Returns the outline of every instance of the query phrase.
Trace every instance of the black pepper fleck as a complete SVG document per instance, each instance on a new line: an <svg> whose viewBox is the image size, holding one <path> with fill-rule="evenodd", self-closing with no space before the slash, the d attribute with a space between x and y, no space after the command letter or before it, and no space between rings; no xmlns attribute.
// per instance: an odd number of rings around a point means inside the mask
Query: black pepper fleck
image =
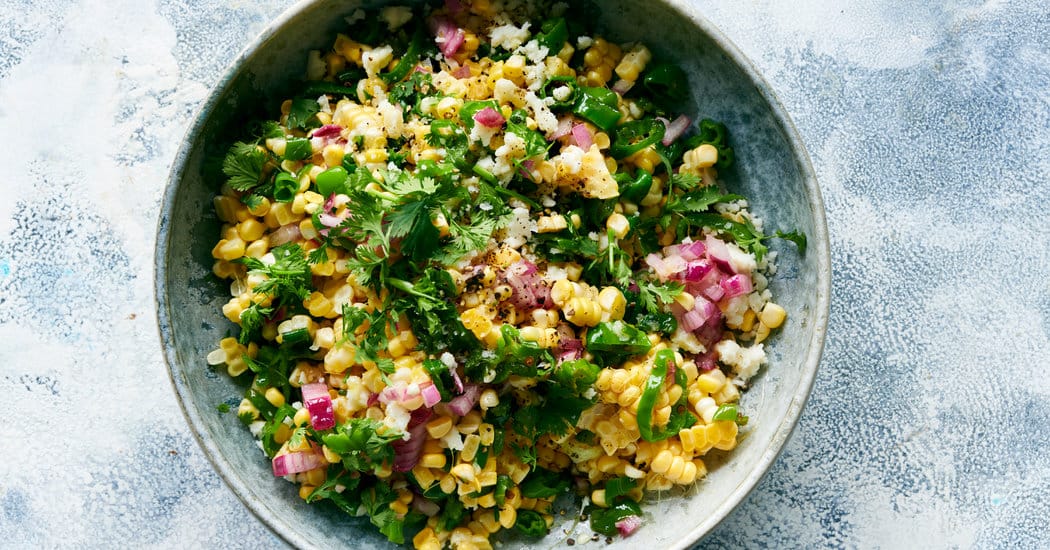
<svg viewBox="0 0 1050 550"><path fill-rule="evenodd" d="M569 538L568 540L567 538L567 543L569 546L573 546L575 544L575 540L573 538Z"/></svg>

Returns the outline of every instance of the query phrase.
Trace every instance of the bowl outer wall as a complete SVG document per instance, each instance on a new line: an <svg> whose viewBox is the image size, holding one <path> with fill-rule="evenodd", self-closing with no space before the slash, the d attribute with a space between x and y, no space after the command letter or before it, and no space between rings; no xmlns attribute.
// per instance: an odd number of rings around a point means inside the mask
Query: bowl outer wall
<svg viewBox="0 0 1050 550"><path fill-rule="evenodd" d="M641 3L604 1L605 26L618 41L644 37L656 54L681 60L681 52L700 50L698 60L737 70L740 74L691 74L696 112L726 121L739 154L738 171L727 176L730 185L750 186L753 209L765 216L768 226L805 229L810 246L800 265L791 264L793 249L781 246L780 272L770 286L791 314L783 334L769 346L770 363L743 399L752 416L752 431L723 465L711 466L710 478L699 485L699 497L675 500L663 499L655 517L699 518L691 522L676 521L657 533L645 533L649 540L670 548L686 548L695 543L738 505L767 471L793 431L813 383L823 347L830 292L830 255L823 203L813 170L803 145L783 107L749 60L688 2ZM285 541L301 548L324 547L352 536L356 547L384 547L384 541L364 519L346 517L328 507L304 506L294 493L294 486L266 475L270 470L239 423L214 412L217 403L240 398L225 374L205 367L204 356L229 327L217 312L222 300L207 267L210 247L219 229L215 220L197 219L188 232L182 230L188 216L210 209L210 201L185 199L184 179L199 184L205 148L237 138L236 134L211 136L235 125L229 114L244 114L244 108L232 99L259 94L257 83L285 81L278 63L267 63L266 52L288 42L288 28L299 26L306 20L338 19L325 11L336 2L325 0L297 4L278 17L241 53L200 110L175 159L158 224L155 281L158 304L158 326L171 379L193 433L220 476L253 513ZM645 19L662 21L669 30L655 40L635 22ZM739 90L748 100L745 109L721 98L714 91ZM323 47L333 33L312 28L313 47ZM777 157L768 163L760 152L787 150L789 158ZM777 183L786 177L793 185L762 188L755 180ZM616 542L617 546L643 542L636 537ZM798 282L813 292L798 293ZM721 499L715 504L703 502L716 495ZM270 99L283 96L269 88ZM790 206L784 209L769 210L769 205ZM337 11L352 11L345 2ZM699 501L702 513L691 511ZM534 546L549 545L551 537ZM188 330L186 339L176 335Z"/></svg>

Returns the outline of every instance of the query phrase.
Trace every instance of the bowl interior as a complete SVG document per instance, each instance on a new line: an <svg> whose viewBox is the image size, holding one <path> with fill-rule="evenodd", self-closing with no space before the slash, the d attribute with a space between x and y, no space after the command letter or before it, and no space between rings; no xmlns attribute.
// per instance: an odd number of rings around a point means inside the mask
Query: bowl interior
<svg viewBox="0 0 1050 550"><path fill-rule="evenodd" d="M653 525L641 532L645 541L664 547L688 547L729 513L758 481L790 435L811 386L822 347L827 314L829 263L823 207L809 161L788 119L761 78L733 46L684 2L637 2L624 0L601 2L601 9L590 9L603 34L620 42L643 40L659 58L678 61L689 73L693 106L686 114L723 121L728 127L737 158L736 167L723 176L731 190L752 198L752 209L765 219L767 233L775 228L804 230L810 241L807 253L800 257L791 245L774 242L771 249L780 251L777 275L771 284L776 300L790 312L787 326L767 344L769 364L742 399L751 421L739 446L723 462L717 457L708 460L710 475L683 498L655 497L645 508ZM229 292L211 273L211 251L220 227L210 201L223 181L216 161L251 122L276 112L291 83L302 79L308 49L325 49L348 15L362 3L324 0L295 7L271 25L239 59L206 103L175 160L159 227L156 277L160 331L174 384L190 424L216 469L245 504L280 536L299 547L340 547L351 541L360 548L391 546L362 518L350 518L331 506L309 506L298 498L295 486L272 476L268 462L233 414L217 413L218 403L238 403L244 390L221 370L208 366L204 358L233 327L220 313ZM545 548L568 537L557 526L545 541L513 541ZM614 542L613 547L632 546L642 539L635 537Z"/></svg>

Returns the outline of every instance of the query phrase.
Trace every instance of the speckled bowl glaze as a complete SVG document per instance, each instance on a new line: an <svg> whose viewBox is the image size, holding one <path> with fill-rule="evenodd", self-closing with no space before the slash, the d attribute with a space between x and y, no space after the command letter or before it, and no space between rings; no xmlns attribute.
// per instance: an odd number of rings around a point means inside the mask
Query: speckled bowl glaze
<svg viewBox="0 0 1050 550"><path fill-rule="evenodd" d="M683 495L654 499L646 505L647 523L635 536L614 542L612 548L636 547L687 548L723 519L760 480L791 434L812 386L824 343L830 288L829 252L822 199L807 154L786 113L766 83L733 44L685 2L601 1L601 10L594 10L601 33L620 42L644 40L657 56L679 62L689 73L693 105L687 114L724 121L729 129L737 157L736 167L723 176L730 189L750 197L753 210L766 219L767 228L797 228L808 234L809 250L800 257L791 245L772 243L780 255L772 289L790 316L785 328L768 343L769 363L742 400L751 420L737 449L722 463L709 459L709 477ZM364 518L349 518L331 506L308 506L298 497L295 486L272 476L270 465L234 415L216 412L219 403L237 403L244 390L221 370L207 366L205 357L232 328L219 311L229 293L211 274L210 251L220 230L210 201L221 183L221 173L213 161L252 121L277 112L280 101L304 72L307 50L327 47L343 20L360 2L323 0L300 3L279 17L241 54L204 104L174 162L159 223L155 274L160 334L173 383L191 428L218 472L249 509L288 543L301 548L392 547ZM558 525L544 541L507 538L509 546L550 547L568 537Z"/></svg>

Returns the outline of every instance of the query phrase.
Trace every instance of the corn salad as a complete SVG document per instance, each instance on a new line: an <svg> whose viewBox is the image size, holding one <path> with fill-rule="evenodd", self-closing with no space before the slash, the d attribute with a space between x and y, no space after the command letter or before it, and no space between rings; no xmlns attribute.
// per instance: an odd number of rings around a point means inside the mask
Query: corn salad
<svg viewBox="0 0 1050 550"><path fill-rule="evenodd" d="M629 535L640 525L645 494L690 485L705 476L705 455L734 449L746 420L736 402L766 358L762 342L787 319L767 287L775 256L743 197L726 192L717 176L734 162L725 126L707 119L697 123L676 112L690 96L686 74L676 65L659 62L643 43L618 44L587 31L586 20L563 4L477 0L420 8L388 7L354 14L328 50L311 52L300 94L283 102L278 119L261 123L249 140L233 144L222 165L226 181L213 204L224 226L212 252L215 275L230 282L231 299L221 309L240 334L222 339L207 361L252 382L236 410L279 475L298 485L298 495L308 502L327 501L353 515L366 515L389 540L422 548L491 548L494 534L510 529L542 537L554 523L553 500L572 489L587 500L593 530L604 535ZM804 247L804 235L776 233Z"/></svg>

